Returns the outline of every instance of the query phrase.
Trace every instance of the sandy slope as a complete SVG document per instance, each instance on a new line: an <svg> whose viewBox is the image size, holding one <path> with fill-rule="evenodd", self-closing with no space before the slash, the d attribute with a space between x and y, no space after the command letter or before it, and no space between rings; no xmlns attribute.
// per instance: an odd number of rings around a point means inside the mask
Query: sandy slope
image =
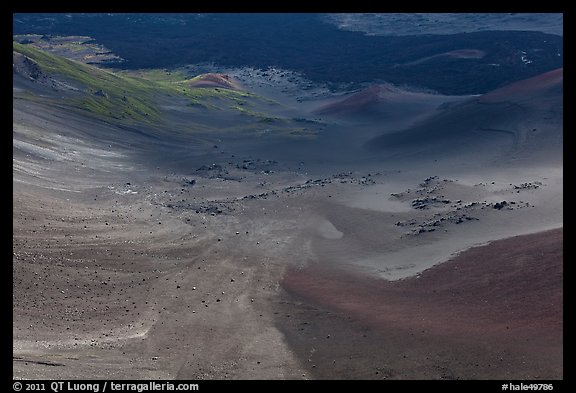
<svg viewBox="0 0 576 393"><path fill-rule="evenodd" d="M281 283L286 290L287 308L298 314L283 327L287 336L303 357L314 363L313 374L320 378L404 379L408 378L445 379L563 379L563 243L562 228L540 233L511 238L468 250L451 260L411 278L394 282L347 274L321 265L289 270ZM306 352L311 347L315 347L314 353Z"/></svg>
<svg viewBox="0 0 576 393"><path fill-rule="evenodd" d="M518 123L520 132L539 121L540 136L509 144L509 135L482 145L485 135L473 132L467 148L461 148L459 136L449 135L430 155L417 143L401 148L367 141L392 129L420 134L424 126L405 128L413 122L397 113L385 123L364 119L325 120L329 130L315 140L289 140L271 136L248 140L231 135L173 132L168 128L118 127L30 100L25 91L36 88L15 78L13 141L13 374L15 378L381 378L561 378L561 315L556 307L549 314L529 314L535 330L526 330L500 351L501 333L474 335L465 322L443 329L464 305L450 303L449 290L460 290L483 273L499 288L508 288L510 303L525 311L526 299L519 295L534 276L550 273L530 299L546 300L542 293L561 298L561 237L556 231L537 237L531 246L551 251L549 271L527 248L510 255L500 272L491 257L485 270L465 260L431 267L472 246L507 237L562 227L561 116L557 96L535 116L499 115L500 106L482 106L482 117L491 115L505 127ZM439 119L430 116L423 124L452 124L466 130L468 119L457 106L441 106L442 97L433 97L421 114L439 111ZM487 306L478 299L494 287L478 283L478 295L469 299L487 325L501 327L500 308ZM544 341L532 341L543 357L527 357L518 348L523 337L534 340L542 327L549 326L549 349L542 348ZM418 306L427 321L413 325L406 312ZM387 307L395 313L391 320L369 313L375 307ZM451 263L461 267L449 284L442 282ZM349 284L350 301L330 294ZM519 240L495 244L504 256ZM437 287L445 290L421 303L424 292ZM314 105L305 103L291 110L307 115ZM509 285L511 275L526 278L515 287ZM378 329L393 322L393 332L385 335ZM315 293L315 283L324 283L328 291ZM516 316L509 321L514 328L526 320ZM406 333L419 327L435 335ZM507 367L493 367L500 357ZM417 275L421 278L384 282ZM38 88L36 94L57 94ZM514 259L524 264L515 272ZM523 115L535 111L528 105ZM287 294L281 284L299 298Z"/></svg>
<svg viewBox="0 0 576 393"><path fill-rule="evenodd" d="M466 96L446 96L424 92L410 91L386 84L381 84L370 86L362 90L339 97L331 98L315 103L313 114L358 120L389 121L395 117L411 118L413 122L424 116L441 105L466 100Z"/></svg>
<svg viewBox="0 0 576 393"><path fill-rule="evenodd" d="M232 89L237 90L241 89L238 81L228 75L224 74L208 73L199 76L193 79L190 83L190 87L206 87L211 88L211 87Z"/></svg>

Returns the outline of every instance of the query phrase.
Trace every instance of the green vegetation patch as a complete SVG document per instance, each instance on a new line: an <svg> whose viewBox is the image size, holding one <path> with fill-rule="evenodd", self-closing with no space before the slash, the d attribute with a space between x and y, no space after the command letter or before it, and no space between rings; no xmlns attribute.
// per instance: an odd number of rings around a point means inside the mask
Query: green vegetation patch
<svg viewBox="0 0 576 393"><path fill-rule="evenodd" d="M162 69L143 69L139 70L120 70L116 73L122 75L133 76L138 78L147 80L159 83L164 83L168 87L170 87L169 83L178 82L182 81L187 79L187 75L183 71L178 69L174 70Z"/></svg>
<svg viewBox="0 0 576 393"><path fill-rule="evenodd" d="M236 126L218 130L224 132L272 133L294 136L299 134L309 136L310 131L296 130L291 126L294 121L268 113L266 109L273 101L249 92L216 87L190 87L191 80L180 71L158 70L142 70L138 72L112 72L61 57L35 48L30 45L23 45L13 41L13 50L28 57L37 64L43 74L54 81L64 82L81 91L80 94L72 89L65 99L59 98L54 104L83 112L107 121L113 119L120 123L132 123L161 124L162 116L156 102L162 95L188 99L192 117L195 108L204 111L214 111L216 116L217 112L241 115ZM198 124L198 129L206 129L211 127Z"/></svg>
<svg viewBox="0 0 576 393"><path fill-rule="evenodd" d="M155 107L153 100L154 94L162 90L162 86L146 80L126 76L122 76L91 66L50 54L31 47L13 42L13 50L26 56L33 60L47 76L58 78L62 77L67 81L89 94L78 98L70 99L70 106L76 108L88 111L96 115L149 123L159 121L160 113Z"/></svg>

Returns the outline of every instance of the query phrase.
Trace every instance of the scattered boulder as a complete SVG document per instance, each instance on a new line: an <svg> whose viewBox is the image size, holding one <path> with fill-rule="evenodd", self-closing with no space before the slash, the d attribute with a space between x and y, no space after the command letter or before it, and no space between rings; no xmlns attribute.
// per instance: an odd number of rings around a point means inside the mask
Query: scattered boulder
<svg viewBox="0 0 576 393"><path fill-rule="evenodd" d="M493 208L496 209L500 210L504 207L507 206L508 203L506 201L502 201L500 202L496 202L498 203L494 204Z"/></svg>

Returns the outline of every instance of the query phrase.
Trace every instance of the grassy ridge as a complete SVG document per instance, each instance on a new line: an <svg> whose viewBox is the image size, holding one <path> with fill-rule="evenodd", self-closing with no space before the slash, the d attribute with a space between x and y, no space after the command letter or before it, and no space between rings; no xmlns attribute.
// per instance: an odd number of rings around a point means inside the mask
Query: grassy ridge
<svg viewBox="0 0 576 393"><path fill-rule="evenodd" d="M29 46L13 42L13 50L32 59L46 75L62 78L87 93L76 98L69 98L66 103L73 108L84 110L103 118L150 123L160 122L161 115L155 104L155 96L162 93L184 97L190 101L190 105L206 109L214 109L236 111L248 116L252 116L259 120L268 116L246 109L251 106L247 99L257 100L261 98L251 93L220 88L196 88L190 87L191 80L182 79L183 74L159 70L142 73L141 77L114 73L48 53Z"/></svg>
<svg viewBox="0 0 576 393"><path fill-rule="evenodd" d="M37 96L29 99L46 100L57 100L56 104L87 113L97 118L124 124L143 123L153 125L163 124L163 117L158 105L159 99L171 96L188 102L190 109L190 124L194 123L194 114L200 111L213 111L215 117L227 114L238 115L236 125L218 130L226 132L270 133L288 135L310 134L312 131L295 124L289 119L269 113L267 107L281 105L274 101L248 92L215 87L199 88L190 86L192 79L180 71L156 70L148 70L138 73L112 72L42 51L31 46L13 42L13 50L27 57L37 64L43 74L54 80L68 84L81 92L70 90L70 94L53 99ZM208 124L198 124L194 128L200 130L209 130L213 127Z"/></svg>
<svg viewBox="0 0 576 393"><path fill-rule="evenodd" d="M152 82L127 76L122 76L91 66L50 54L31 47L13 42L13 50L32 59L40 68L42 72L50 76L60 77L89 93L77 98L71 98L68 103L72 107L88 111L98 116L102 116L149 123L159 121L160 113L155 107L153 100L153 94L163 88ZM96 95L98 91L101 95Z"/></svg>
<svg viewBox="0 0 576 393"><path fill-rule="evenodd" d="M162 87L167 91L185 96L190 100L190 104L208 109L230 109L235 110L240 105L250 105L246 100L250 98L267 101L269 101L252 93L216 87L205 88L199 88L191 87L192 82L201 77L201 75L191 78L184 72L178 69L173 70L161 69L148 69L144 70L128 71L124 70L118 71L122 75L129 75L151 81Z"/></svg>

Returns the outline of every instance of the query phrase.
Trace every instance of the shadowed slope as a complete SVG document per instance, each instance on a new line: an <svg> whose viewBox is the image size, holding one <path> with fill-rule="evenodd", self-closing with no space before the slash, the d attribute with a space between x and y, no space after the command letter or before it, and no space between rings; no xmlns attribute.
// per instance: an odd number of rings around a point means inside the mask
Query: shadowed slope
<svg viewBox="0 0 576 393"><path fill-rule="evenodd" d="M377 137L367 143L368 147L385 150L406 149L440 155L447 154L450 150L479 152L482 148L491 150L502 149L501 155L508 157L515 155L528 157L537 150L546 151L544 159L556 161L561 158L562 144L563 96L563 70L560 69L515 83L460 104L443 106L436 115L410 128Z"/></svg>

